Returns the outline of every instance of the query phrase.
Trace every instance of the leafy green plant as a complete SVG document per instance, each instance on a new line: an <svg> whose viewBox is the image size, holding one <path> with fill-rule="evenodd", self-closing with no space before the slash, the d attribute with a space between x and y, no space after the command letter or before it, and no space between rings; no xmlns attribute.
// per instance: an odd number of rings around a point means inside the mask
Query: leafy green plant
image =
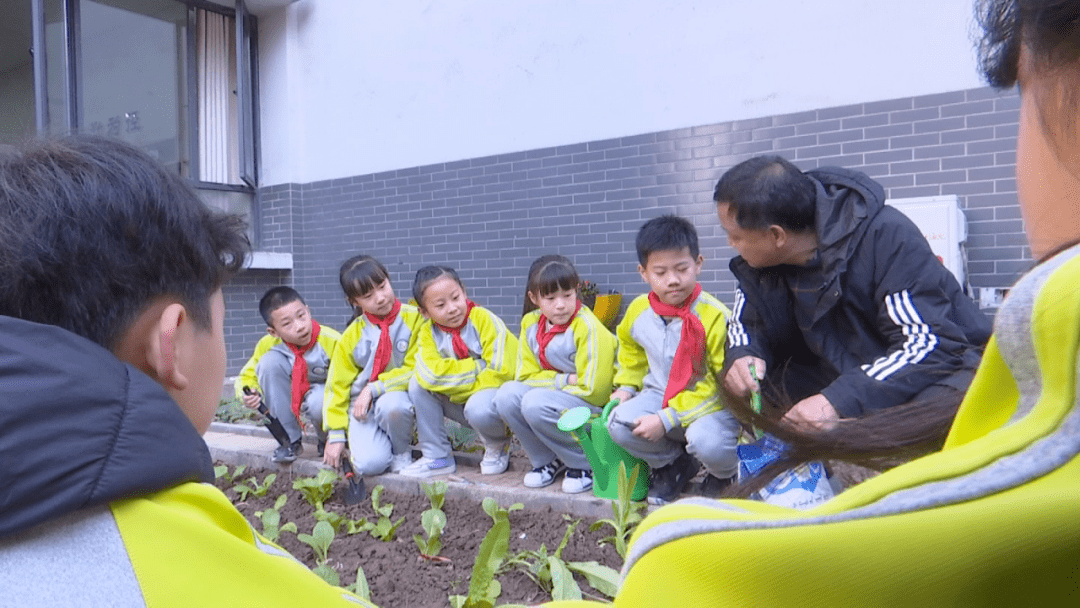
<svg viewBox="0 0 1080 608"><path fill-rule="evenodd" d="M272 542L276 542L282 533L287 532L297 533L297 528L294 522L288 522L282 525L280 511L286 503L288 498L286 494L282 493L277 499L273 507L262 511L257 511L253 514L260 519L263 527L262 535L268 540Z"/></svg>
<svg viewBox="0 0 1080 608"><path fill-rule="evenodd" d="M277 477L276 473L267 474L261 485L255 476L250 477L243 483L235 485L232 489L240 496L240 501L245 501L249 493L259 497L265 497Z"/></svg>
<svg viewBox="0 0 1080 608"><path fill-rule="evenodd" d="M316 511L322 511L324 502L332 496L335 482L339 479L337 473L330 469L321 469L316 476L296 479L293 483L293 488L301 492L307 502L313 506Z"/></svg>
<svg viewBox="0 0 1080 608"><path fill-rule="evenodd" d="M564 516L569 522L561 542L553 553L549 554L545 544L535 551L523 551L507 559L502 569L518 568L541 587L545 591L551 594L553 600L557 601L582 599L583 593L572 573L576 572L582 574L593 588L608 596L613 596L617 593L619 573L594 561L588 562L568 562L562 559L562 553L581 520L569 521L569 516Z"/></svg>
<svg viewBox="0 0 1080 608"><path fill-rule="evenodd" d="M371 496L373 509L378 516L378 520L369 530L371 535L375 538L382 541L387 542L395 540L396 536L396 530L404 520L404 517L399 518L395 523L390 520L394 507L393 503L381 504L381 496L385 489L383 485L377 485L372 491Z"/></svg>
<svg viewBox="0 0 1080 608"><path fill-rule="evenodd" d="M221 400L215 414L215 419L222 422L233 423L252 423L257 421L257 415L256 411L243 405L242 401L234 399L228 400Z"/></svg>
<svg viewBox="0 0 1080 608"><path fill-rule="evenodd" d="M333 511L322 510L318 510L313 513L313 515L316 521L324 521L330 524L336 533L339 533L349 520L343 515Z"/></svg>
<svg viewBox="0 0 1080 608"><path fill-rule="evenodd" d="M467 596L451 595L449 599L452 608L493 608L498 597L501 593L501 585L495 577L507 555L509 546L510 525L508 515L511 509L500 509L494 499L484 498L483 508L493 519L492 527L485 536L479 548L476 560L474 564ZM521 508L520 502L513 507Z"/></svg>
<svg viewBox="0 0 1080 608"><path fill-rule="evenodd" d="M247 467L246 465L237 465L230 474L228 465L219 465L214 467L215 478L224 480L226 484L235 482L243 473Z"/></svg>
<svg viewBox="0 0 1080 608"><path fill-rule="evenodd" d="M444 503L447 486L445 482L438 481L430 484L425 483L421 485L431 504L431 508L424 511L421 516L422 527L427 536L426 539L419 534L414 534L414 540L422 557L429 560L449 561L445 558L438 558L442 548L441 536L447 522L445 513L441 510Z"/></svg>
<svg viewBox="0 0 1080 608"><path fill-rule="evenodd" d="M457 422L447 418L444 423L453 451L462 452L476 452L482 449L482 445L479 443L477 434L474 430Z"/></svg>
<svg viewBox="0 0 1080 608"><path fill-rule="evenodd" d="M356 580L353 584L344 588L362 599L370 601L370 590L366 576L362 566L359 566L357 572Z"/></svg>
<svg viewBox="0 0 1080 608"><path fill-rule="evenodd" d="M340 586L340 577L336 571L328 565L328 550L334 539L335 535L333 527L327 521L318 521L314 526L312 534L297 534L297 539L311 547L315 555L316 567L313 571L331 585Z"/></svg>
<svg viewBox="0 0 1080 608"><path fill-rule="evenodd" d="M492 518L494 523L498 523L502 517L508 520L508 513L519 510L524 508L522 503L515 503L506 509L500 508L494 498L489 497L485 497L482 502L482 509Z"/></svg>
<svg viewBox="0 0 1080 608"><path fill-rule="evenodd" d="M627 542L634 529L643 518L646 507L645 502L636 502L631 500L632 489L636 482L639 468L635 466L628 479L625 462L620 462L620 467L617 488L617 500L612 501L613 518L598 520L590 526L589 531L595 531L607 525L612 527L612 534L600 540L599 544L613 543L619 555L625 560L627 549Z"/></svg>

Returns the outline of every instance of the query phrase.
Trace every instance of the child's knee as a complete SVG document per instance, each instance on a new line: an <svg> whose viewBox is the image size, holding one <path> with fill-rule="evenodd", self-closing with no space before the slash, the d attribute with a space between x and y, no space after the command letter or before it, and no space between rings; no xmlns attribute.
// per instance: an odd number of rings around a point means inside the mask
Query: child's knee
<svg viewBox="0 0 1080 608"><path fill-rule="evenodd" d="M368 454L360 453L350 455L350 459L356 472L358 475L367 476L379 475L386 472L389 468L391 460L391 454Z"/></svg>

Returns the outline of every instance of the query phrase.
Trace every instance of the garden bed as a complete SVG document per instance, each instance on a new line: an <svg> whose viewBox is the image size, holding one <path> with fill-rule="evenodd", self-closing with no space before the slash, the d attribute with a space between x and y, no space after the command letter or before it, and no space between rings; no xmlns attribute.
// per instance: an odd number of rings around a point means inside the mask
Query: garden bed
<svg viewBox="0 0 1080 608"><path fill-rule="evenodd" d="M446 521L442 534L442 547L435 559L423 558L413 536L428 537L421 523L424 511L433 508L429 496L382 492L380 506L394 505L388 523L402 519L393 541L378 540L371 530L348 534L349 519L357 529L361 520L374 524L380 519L372 503L372 491L378 483L378 477L367 479L367 496L357 505L346 505L341 501L345 482L337 480L332 496L324 502L324 511L339 516L339 529L329 546L326 563L340 578L341 586L354 585L358 566L363 566L372 601L381 606L407 607L450 606L449 595L467 595L473 568L481 543L493 526L493 517L474 501L447 497L442 506ZM547 508L536 510L513 510L508 513L510 527L508 558L497 577L502 589L496 604L535 604L550 600L553 596L525 573L525 565L512 566L508 562L516 556L537 566L549 560L537 559L542 545L549 556L555 552L573 519ZM257 530L264 531L263 518L255 514L270 510L282 494L288 497L280 511L280 524L294 523L299 534L311 535L316 525L316 510L294 486L288 470L247 470L231 480L236 467L229 467L216 483ZM589 532L590 521L579 522L560 556L564 562L595 562L618 571L623 560L610 542L601 546L600 541L613 533L610 525ZM300 541L297 533L283 532L276 542L314 570L318 560L311 546ZM262 495L241 497L234 487L253 476L260 485L270 473L278 476ZM580 574L575 578L586 598L605 599Z"/></svg>

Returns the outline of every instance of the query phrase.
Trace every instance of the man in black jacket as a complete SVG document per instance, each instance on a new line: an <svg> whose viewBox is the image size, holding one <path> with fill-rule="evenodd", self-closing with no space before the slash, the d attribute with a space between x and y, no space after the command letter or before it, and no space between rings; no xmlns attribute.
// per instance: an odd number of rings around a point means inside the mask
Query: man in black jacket
<svg viewBox="0 0 1080 608"><path fill-rule="evenodd" d="M939 262L919 229L901 212L885 205L884 188L864 174L841 168L821 168L804 173L780 156L759 156L726 171L714 190L720 221L738 255L729 265L739 283L728 336L726 387L739 397L759 388L759 380L794 403L785 418L797 425L829 429L838 421L910 401L934 387L965 391L992 329L990 321L964 293L954 276Z"/></svg>

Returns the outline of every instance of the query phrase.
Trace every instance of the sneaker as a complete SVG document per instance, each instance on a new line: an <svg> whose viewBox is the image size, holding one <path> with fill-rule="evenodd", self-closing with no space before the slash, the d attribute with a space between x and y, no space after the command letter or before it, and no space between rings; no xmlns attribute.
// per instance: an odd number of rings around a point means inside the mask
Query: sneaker
<svg viewBox="0 0 1080 608"><path fill-rule="evenodd" d="M683 452L673 463L650 471L650 486L647 499L649 504L662 505L676 500L683 491L689 481L696 473L700 465L690 454Z"/></svg>
<svg viewBox="0 0 1080 608"><path fill-rule="evenodd" d="M279 463L290 463L295 461L299 455L303 454L303 447L301 441L298 440L286 446L281 446L276 449L271 458L272 462Z"/></svg>
<svg viewBox="0 0 1080 608"><path fill-rule="evenodd" d="M562 462L557 459L555 459L549 463L540 467L535 468L524 476L523 483L525 487L532 488L540 488L548 486L554 483L555 479L565 468Z"/></svg>
<svg viewBox="0 0 1080 608"><path fill-rule="evenodd" d="M575 469L569 468L567 471L562 483L562 492L570 494L581 493L590 490L593 485L591 470L579 469Z"/></svg>
<svg viewBox="0 0 1080 608"><path fill-rule="evenodd" d="M390 472L395 473L400 473L414 463L411 451L407 451L401 454L393 455L389 467Z"/></svg>
<svg viewBox="0 0 1080 608"><path fill-rule="evenodd" d="M719 478L707 472L705 476L696 489L695 493L701 496L709 498L719 498L724 491L735 482L735 476L724 478Z"/></svg>
<svg viewBox="0 0 1080 608"><path fill-rule="evenodd" d="M501 445L485 448L484 456L480 464L481 473L485 475L494 475L503 473L508 469L510 450L510 442L508 441Z"/></svg>
<svg viewBox="0 0 1080 608"><path fill-rule="evenodd" d="M456 471L456 461L451 457L436 459L422 457L400 471L399 474L410 477L425 478L452 473Z"/></svg>

